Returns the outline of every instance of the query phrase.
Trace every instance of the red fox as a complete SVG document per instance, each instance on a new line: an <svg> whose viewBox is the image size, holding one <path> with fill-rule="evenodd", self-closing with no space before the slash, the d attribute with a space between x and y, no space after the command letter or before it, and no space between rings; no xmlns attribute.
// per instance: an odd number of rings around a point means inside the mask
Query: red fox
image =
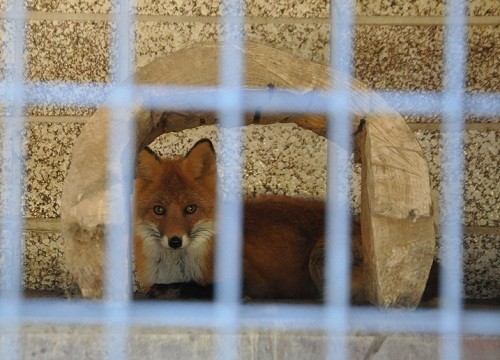
<svg viewBox="0 0 500 360"><path fill-rule="evenodd" d="M160 158L147 148L139 154L135 187L135 242L134 246L137 276L141 285L145 290L156 284L168 284L193 282L206 287L214 282L213 268L214 264L216 188L216 155L210 140L204 139L195 144L185 157L177 159ZM324 202L279 196L265 196L244 201L243 283L245 296L252 298L315 299L322 295L323 287L325 206ZM351 294L358 299L363 287L363 278L361 252L361 233L359 223L353 219L352 234L353 260Z"/></svg>

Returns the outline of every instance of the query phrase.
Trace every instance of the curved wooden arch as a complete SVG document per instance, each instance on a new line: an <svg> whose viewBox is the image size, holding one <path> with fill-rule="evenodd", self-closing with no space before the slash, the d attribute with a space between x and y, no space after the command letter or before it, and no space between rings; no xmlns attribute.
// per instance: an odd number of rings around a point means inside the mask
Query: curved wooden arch
<svg viewBox="0 0 500 360"><path fill-rule="evenodd" d="M370 302L382 306L416 306L423 292L433 258L435 241L428 167L420 146L400 115L388 108L387 112L365 116L366 122L363 133L357 138L358 154L362 162L362 226L364 257L366 263L367 297ZM79 286L84 297L97 298L103 295L104 246L103 242L106 219L106 188L108 127L109 123L108 110L103 106L96 111L75 143L71 165L64 185L61 208L62 231L65 239L66 264ZM243 51L245 58L245 86L252 88L266 88L270 84L279 89L324 89L329 86L330 69L326 66L300 59L282 51L262 45L248 43ZM213 85L218 84L218 44L204 44L195 46L156 60L140 69L135 76L137 82L146 84ZM141 107L142 99L136 99L137 108L134 113L137 123L137 148L141 149L163 133L214 123L214 117L208 114L151 111ZM263 115L259 123L293 122L322 136L326 134L326 120L318 115L297 116L283 115ZM358 81L352 80L351 85L354 91L367 88ZM120 172L120 164L111 164L113 170ZM121 151L131 142L124 139Z"/></svg>

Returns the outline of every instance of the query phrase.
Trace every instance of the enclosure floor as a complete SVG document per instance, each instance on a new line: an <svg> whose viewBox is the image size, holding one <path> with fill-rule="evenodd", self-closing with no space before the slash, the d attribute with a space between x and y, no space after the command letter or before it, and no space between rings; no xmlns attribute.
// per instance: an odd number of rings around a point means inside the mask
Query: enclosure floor
<svg viewBox="0 0 500 360"><path fill-rule="evenodd" d="M101 326L89 325L23 324L21 331L21 359L103 359L107 350L105 329ZM207 359L214 358L215 345L217 340L216 333L209 329L200 329L133 326L130 331L128 344L129 360L158 359ZM257 329L245 329L239 335L238 350L240 359L313 359L324 359L327 337L324 333L316 331L291 331L284 329L267 330ZM440 337L434 334L400 334L351 334L345 337L349 359L438 359L441 346ZM500 358L500 337L477 337L465 336L463 340L463 359L495 360ZM25 299L53 298L68 298L64 292L25 290ZM465 308L476 308L500 311L500 300L479 300ZM6 335L5 329L0 329L0 344ZM143 294L135 294L134 298L139 299L143 298Z"/></svg>
<svg viewBox="0 0 500 360"><path fill-rule="evenodd" d="M108 338L103 327L87 325L50 325L31 324L22 326L20 338L20 359L104 359L109 346L106 342ZM212 330L198 329L149 327L132 327L127 342L128 359L132 360L157 359L204 359L220 358L214 355L217 348L217 334ZM325 359L325 348L327 336L321 332L247 329L238 334L238 358L243 359L273 360L282 359L290 360L301 359ZM432 335L400 334L352 334L344 338L349 359L439 359L441 345L439 336ZM462 344L463 359L496 360L500 358L500 338L464 337ZM5 344L6 334L5 329L0 329L0 342Z"/></svg>

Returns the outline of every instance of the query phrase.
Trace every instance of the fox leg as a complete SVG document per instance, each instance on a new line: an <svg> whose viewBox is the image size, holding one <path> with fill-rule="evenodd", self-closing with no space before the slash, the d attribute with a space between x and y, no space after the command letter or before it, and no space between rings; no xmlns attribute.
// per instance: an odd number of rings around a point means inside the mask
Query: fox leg
<svg viewBox="0 0 500 360"><path fill-rule="evenodd" d="M364 272L361 251L361 238L354 236L352 244L352 256L351 279L350 293L353 304L357 304L363 302L364 298L363 292L364 288ZM309 271L312 279L317 287L320 297L324 299L325 291L325 259L326 255L324 239L320 239L314 246L309 258Z"/></svg>
<svg viewBox="0 0 500 360"><path fill-rule="evenodd" d="M325 246L323 237L316 242L313 248L309 257L309 272L311 277L317 288L320 299L324 297L325 275Z"/></svg>
<svg viewBox="0 0 500 360"><path fill-rule="evenodd" d="M363 255L363 251L361 231L361 227L359 217L353 217L352 226L352 235L351 248L352 255L351 280L351 297L352 303L357 304L365 302L365 277Z"/></svg>
<svg viewBox="0 0 500 360"><path fill-rule="evenodd" d="M362 265L353 265L351 272L351 302L354 304L361 304L365 302L364 291L364 271Z"/></svg>

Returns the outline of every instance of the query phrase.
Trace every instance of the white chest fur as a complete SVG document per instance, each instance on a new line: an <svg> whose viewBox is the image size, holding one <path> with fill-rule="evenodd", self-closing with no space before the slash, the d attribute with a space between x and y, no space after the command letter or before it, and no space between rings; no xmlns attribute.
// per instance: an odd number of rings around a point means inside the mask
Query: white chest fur
<svg viewBox="0 0 500 360"><path fill-rule="evenodd" d="M156 231L147 225L138 225L136 230L141 237L144 254L147 259L144 270L144 276L146 281L150 284L166 284L182 282L197 281L206 277L206 257L210 248L213 235L213 225L210 223L204 223L203 227L205 231L197 232L198 236L188 239L189 245L184 248L176 250L167 248L161 244L161 239Z"/></svg>

